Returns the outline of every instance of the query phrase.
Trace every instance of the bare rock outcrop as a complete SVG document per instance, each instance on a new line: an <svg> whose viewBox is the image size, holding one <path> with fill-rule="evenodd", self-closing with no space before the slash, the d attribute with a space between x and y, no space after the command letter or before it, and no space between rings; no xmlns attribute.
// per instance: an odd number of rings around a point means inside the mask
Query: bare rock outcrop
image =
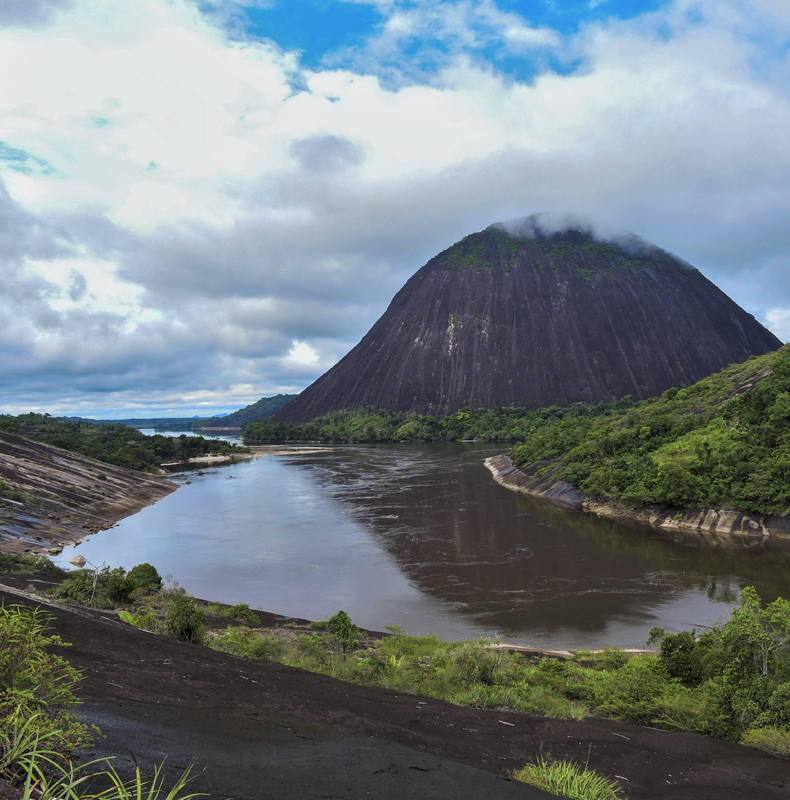
<svg viewBox="0 0 790 800"><path fill-rule="evenodd" d="M13 497L23 496L21 500L0 495L0 549L12 552L44 552L57 550L65 544L76 541L91 533L109 528L117 521L131 515L176 490L177 484L156 476L110 465L49 445L0 431L0 479L14 491Z"/></svg>
<svg viewBox="0 0 790 800"><path fill-rule="evenodd" d="M445 416L464 406L492 408L511 405L528 408L614 401L628 394L644 400L674 386L685 387L731 364L777 349L782 343L691 265L635 237L599 242L590 231L574 228L550 232L535 217L472 234L433 258L407 282L363 340L338 363L274 416L279 422L305 422L327 412L364 406Z"/></svg>

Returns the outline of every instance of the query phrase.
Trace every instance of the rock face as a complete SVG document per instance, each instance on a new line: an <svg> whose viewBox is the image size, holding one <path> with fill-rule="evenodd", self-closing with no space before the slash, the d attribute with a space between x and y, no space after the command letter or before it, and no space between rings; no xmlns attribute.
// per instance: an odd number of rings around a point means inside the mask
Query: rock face
<svg viewBox="0 0 790 800"><path fill-rule="evenodd" d="M782 343L691 265L635 237L605 242L596 240L590 231L571 227L554 233L541 227L540 217L531 218L492 227L468 236L429 261L400 290L385 313L352 351L274 417L281 422L303 422L325 413L364 405L444 416L466 406L493 408L504 406L538 407L614 401L626 395L647 399L673 386L683 387L736 362L777 349Z"/></svg>
<svg viewBox="0 0 790 800"><path fill-rule="evenodd" d="M0 496L0 551L15 552L34 552L59 551L64 544L80 540L90 533L109 528L117 521L131 515L176 490L179 485L159 477L103 463L51 445L33 441L10 433L0 432L0 479L22 494L23 502Z"/></svg>

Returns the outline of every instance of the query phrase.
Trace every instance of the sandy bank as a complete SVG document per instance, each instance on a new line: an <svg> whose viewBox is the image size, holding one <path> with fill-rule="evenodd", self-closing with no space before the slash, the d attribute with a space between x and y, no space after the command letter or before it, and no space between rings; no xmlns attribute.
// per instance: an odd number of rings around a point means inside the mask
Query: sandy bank
<svg viewBox="0 0 790 800"><path fill-rule="evenodd" d="M273 445L266 445L262 446L251 446L252 453L229 454L225 455L219 454L212 454L190 458L186 460L164 463L161 467L183 467L191 464L198 465L215 465L233 463L260 457L276 455L302 455L320 452L328 448Z"/></svg>
<svg viewBox="0 0 790 800"><path fill-rule="evenodd" d="M161 477L113 466L52 446L7 433L0 433L0 478L24 496L23 502L0 497L0 550L8 552L24 552L45 553L60 550L63 546L80 540L89 534L110 528L114 523L137 512L176 490L178 485Z"/></svg>
<svg viewBox="0 0 790 800"><path fill-rule="evenodd" d="M776 516L749 514L731 509L685 508L652 505L639 509L631 509L617 503L604 503L596 501L570 484L538 473L553 462L547 461L537 462L523 468L516 468L510 456L504 454L484 460L496 482L514 491L545 500L559 507L642 524L683 535L684 539L697 543L739 549L775 544L783 549L790 547L790 519Z"/></svg>

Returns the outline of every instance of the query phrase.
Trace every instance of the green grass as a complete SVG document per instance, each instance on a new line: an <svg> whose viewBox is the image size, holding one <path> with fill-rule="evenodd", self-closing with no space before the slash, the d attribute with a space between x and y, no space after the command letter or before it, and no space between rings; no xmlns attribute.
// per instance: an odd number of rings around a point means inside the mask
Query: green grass
<svg viewBox="0 0 790 800"><path fill-rule="evenodd" d="M537 787L547 792L573 800L626 800L618 783L601 775L593 770L564 760L541 759L536 762L527 765L513 774L514 779Z"/></svg>

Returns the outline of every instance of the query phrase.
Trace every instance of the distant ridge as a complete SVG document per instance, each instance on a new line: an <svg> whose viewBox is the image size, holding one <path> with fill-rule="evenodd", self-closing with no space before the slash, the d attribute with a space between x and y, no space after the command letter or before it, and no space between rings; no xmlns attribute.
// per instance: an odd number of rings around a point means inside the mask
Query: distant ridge
<svg viewBox="0 0 790 800"><path fill-rule="evenodd" d="M639 399L654 396L673 386L685 387L731 364L777 349L783 343L688 263L632 235L613 241L598 241L590 230L575 223L554 226L545 216L538 215L492 227L466 237L428 262L399 291L384 314L352 351L273 417L279 422L304 422L328 412L363 406L444 416L463 407L543 406L609 402L630 394Z"/></svg>
<svg viewBox="0 0 790 800"><path fill-rule="evenodd" d="M298 396L294 394L279 394L271 397L264 397L252 404L232 413L219 417L215 417L204 421L195 429L240 429L251 422L260 419L271 417L284 406Z"/></svg>

